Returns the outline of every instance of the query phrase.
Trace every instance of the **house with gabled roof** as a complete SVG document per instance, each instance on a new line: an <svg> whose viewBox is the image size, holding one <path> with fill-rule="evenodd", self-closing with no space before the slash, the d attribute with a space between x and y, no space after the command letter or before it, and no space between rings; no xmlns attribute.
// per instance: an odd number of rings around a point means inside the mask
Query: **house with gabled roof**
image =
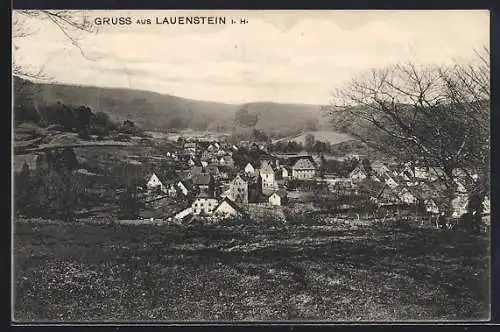
<svg viewBox="0 0 500 332"><path fill-rule="evenodd" d="M176 185L178 189L184 196L188 196L189 192L188 186L186 182L182 181L178 181Z"/></svg>
<svg viewBox="0 0 500 332"><path fill-rule="evenodd" d="M192 217L193 213L193 211L192 207L188 207L188 208L182 210L174 214L173 218L179 221L183 221L190 217Z"/></svg>
<svg viewBox="0 0 500 332"><path fill-rule="evenodd" d="M428 213L435 214L439 214L440 211L439 208L434 199L430 198L425 200L424 201L424 207L426 212Z"/></svg>
<svg viewBox="0 0 500 332"><path fill-rule="evenodd" d="M203 194L199 194L194 200L191 207L194 215L211 216L213 213L218 204L218 200L216 198Z"/></svg>
<svg viewBox="0 0 500 332"><path fill-rule="evenodd" d="M249 187L248 182L247 180L243 178L243 176L238 174L231 182L230 185L230 190L229 188L230 193L229 197L234 201L238 203L244 204L248 204L248 191Z"/></svg>
<svg viewBox="0 0 500 332"><path fill-rule="evenodd" d="M213 214L215 217L222 218L229 218L240 217L246 215L246 211L240 206L229 198L224 198L215 209Z"/></svg>
<svg viewBox="0 0 500 332"><path fill-rule="evenodd" d="M394 179L391 175L391 173L387 172L388 173L381 174L379 178L378 179L382 182L383 182L387 185L392 189L394 189L400 185Z"/></svg>
<svg viewBox="0 0 500 332"><path fill-rule="evenodd" d="M408 205L416 204L418 201L418 199L416 195L408 188L407 187L403 187L402 189L397 192L398 198L405 204L410 204Z"/></svg>
<svg viewBox="0 0 500 332"><path fill-rule="evenodd" d="M199 189L200 194L202 193L207 195L210 197L214 197L215 183L214 177L207 173L200 173L198 174L193 175L192 180L193 186L194 186Z"/></svg>
<svg viewBox="0 0 500 332"><path fill-rule="evenodd" d="M349 173L348 177L352 180L350 181L357 182L362 181L368 178L367 172L366 171L362 165L361 164L357 166Z"/></svg>
<svg viewBox="0 0 500 332"><path fill-rule="evenodd" d="M259 168L259 173L261 178L262 192L266 192L275 190L277 186L277 184L275 180L275 172L268 160L263 160L260 169Z"/></svg>
<svg viewBox="0 0 500 332"><path fill-rule="evenodd" d="M290 167L283 166L282 165L280 169L281 173L281 178L284 179L289 179L291 177L292 171Z"/></svg>
<svg viewBox="0 0 500 332"><path fill-rule="evenodd" d="M146 186L149 190L160 190L165 193L167 189L166 186L167 181L160 179L159 175L153 172L152 174L147 181Z"/></svg>
<svg viewBox="0 0 500 332"><path fill-rule="evenodd" d="M246 174L251 174L251 175L255 174L256 170L253 165L250 162L245 166L244 171Z"/></svg>
<svg viewBox="0 0 500 332"><path fill-rule="evenodd" d="M315 177L316 175L316 166L309 159L305 158L300 158L302 159L298 159L292 167L292 178L297 179L311 179Z"/></svg>
<svg viewBox="0 0 500 332"><path fill-rule="evenodd" d="M286 190L280 189L269 196L268 200L269 204L273 205L274 206L280 206L284 205L287 201L288 197Z"/></svg>
<svg viewBox="0 0 500 332"><path fill-rule="evenodd" d="M211 175L216 179L221 177L221 173L217 164L209 164L206 168L206 172Z"/></svg>
<svg viewBox="0 0 500 332"><path fill-rule="evenodd" d="M381 178L385 176L385 175L389 175L391 172L389 168L386 164L379 162L376 161L371 164L371 167L373 171L373 173L377 175L377 177Z"/></svg>

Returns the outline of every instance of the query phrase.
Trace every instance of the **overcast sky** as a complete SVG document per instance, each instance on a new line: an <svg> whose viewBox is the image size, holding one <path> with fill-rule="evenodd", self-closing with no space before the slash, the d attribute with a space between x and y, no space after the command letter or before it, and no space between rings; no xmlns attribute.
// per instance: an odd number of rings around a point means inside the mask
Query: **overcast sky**
<svg viewBox="0 0 500 332"><path fill-rule="evenodd" d="M80 52L55 25L43 20L31 19L21 21L22 27L34 33L28 37L16 38L14 43L19 46L14 57L17 63L41 69L55 81L64 83L148 90L196 99L236 103L255 101L268 101L319 104L327 103L333 90L344 82L370 69L398 62L411 61L418 63L449 63L453 59L466 61L472 57L474 48L489 46L489 11L446 11L122 11L86 11L90 17L103 16L114 17L130 15L134 20L170 16L227 16L226 25L159 25L101 26L96 34L73 34L78 38L85 57ZM246 18L249 23L242 25L230 25L230 18Z"/></svg>

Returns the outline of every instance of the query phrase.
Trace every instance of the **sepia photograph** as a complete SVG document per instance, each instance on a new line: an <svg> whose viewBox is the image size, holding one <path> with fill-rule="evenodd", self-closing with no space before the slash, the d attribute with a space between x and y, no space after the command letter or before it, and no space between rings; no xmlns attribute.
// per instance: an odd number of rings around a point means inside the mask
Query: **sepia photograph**
<svg viewBox="0 0 500 332"><path fill-rule="evenodd" d="M489 321L491 313L490 151L490 14L488 10L12 10L12 237L11 310L13 322L20 324L102 323L375 322L444 322Z"/></svg>

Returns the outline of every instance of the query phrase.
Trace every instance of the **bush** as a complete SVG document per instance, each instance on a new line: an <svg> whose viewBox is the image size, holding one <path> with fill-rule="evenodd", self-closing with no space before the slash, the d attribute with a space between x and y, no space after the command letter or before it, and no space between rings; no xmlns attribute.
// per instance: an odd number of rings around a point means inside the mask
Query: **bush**
<svg viewBox="0 0 500 332"><path fill-rule="evenodd" d="M89 135L88 131L81 131L78 133L78 137L83 140L91 140L91 136Z"/></svg>

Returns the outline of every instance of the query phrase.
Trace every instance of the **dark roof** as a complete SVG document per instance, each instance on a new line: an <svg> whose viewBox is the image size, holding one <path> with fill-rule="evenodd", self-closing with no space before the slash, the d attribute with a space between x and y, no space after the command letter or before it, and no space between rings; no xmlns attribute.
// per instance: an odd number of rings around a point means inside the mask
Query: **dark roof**
<svg viewBox="0 0 500 332"><path fill-rule="evenodd" d="M242 179L248 183L253 183L257 181L258 177L258 175L250 176L252 175L244 174L239 174L239 175Z"/></svg>
<svg viewBox="0 0 500 332"><path fill-rule="evenodd" d="M208 174L204 173L201 173L197 174L193 174L193 179L192 177L193 184L198 185L209 185L209 184L211 180L211 176Z"/></svg>
<svg viewBox="0 0 500 332"><path fill-rule="evenodd" d="M293 167L295 169L315 169L315 163L307 158L299 158L295 163Z"/></svg>
<svg viewBox="0 0 500 332"><path fill-rule="evenodd" d="M201 166L193 166L191 169L191 170L193 174L198 173L202 173L203 171L203 167Z"/></svg>
<svg viewBox="0 0 500 332"><path fill-rule="evenodd" d="M222 203L225 202L231 206L234 209L238 212L242 214L245 214L246 212L244 209L233 201L226 197L221 201L215 209L216 211Z"/></svg>
<svg viewBox="0 0 500 332"><path fill-rule="evenodd" d="M199 140L198 145L201 149L205 149L208 148L208 147L211 143L207 141L200 141Z"/></svg>
<svg viewBox="0 0 500 332"><path fill-rule="evenodd" d="M221 172L225 172L227 173L231 171L232 169L232 168L228 166L222 165L223 166L218 166L219 171Z"/></svg>
<svg viewBox="0 0 500 332"><path fill-rule="evenodd" d="M287 191L283 189L281 189L277 191L272 194L271 196L275 194L279 196L282 200L283 199L287 197Z"/></svg>

